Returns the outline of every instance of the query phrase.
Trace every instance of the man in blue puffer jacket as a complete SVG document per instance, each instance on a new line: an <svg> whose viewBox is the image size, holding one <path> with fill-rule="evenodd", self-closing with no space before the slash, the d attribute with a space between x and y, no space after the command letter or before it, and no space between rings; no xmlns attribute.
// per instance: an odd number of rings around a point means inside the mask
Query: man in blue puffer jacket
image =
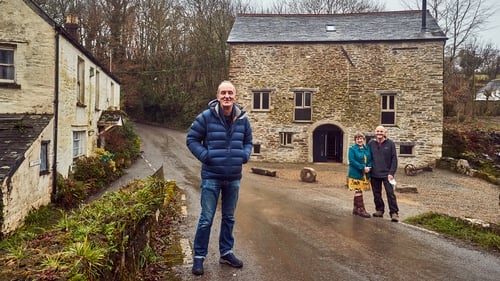
<svg viewBox="0 0 500 281"><path fill-rule="evenodd" d="M217 206L219 195L221 195L221 210L222 214L219 240L220 262L239 269L244 265L233 253L234 240L233 229L235 222L234 215L237 203L240 183L242 175L242 165L248 162L252 148L252 130L245 111L235 102L236 90L233 84L228 81L223 81L219 86L217 92L217 99L209 102L208 108L198 115L188 131L186 141L187 146L194 156L202 163L201 176L201 212L194 240L194 252L192 273L196 275L203 275L203 263L207 254L211 228Z"/></svg>

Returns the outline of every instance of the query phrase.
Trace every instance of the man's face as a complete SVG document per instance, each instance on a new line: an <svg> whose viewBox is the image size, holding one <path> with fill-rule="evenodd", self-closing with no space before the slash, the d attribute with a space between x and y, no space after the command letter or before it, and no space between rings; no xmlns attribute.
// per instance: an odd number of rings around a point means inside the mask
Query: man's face
<svg viewBox="0 0 500 281"><path fill-rule="evenodd" d="M235 93L234 93L232 88L230 87L225 87L223 86L220 90L219 94L218 94L217 98L220 103L221 106L224 107L232 107L235 100Z"/></svg>
<svg viewBox="0 0 500 281"><path fill-rule="evenodd" d="M386 132L385 128L381 127L378 127L375 129L375 133L377 140L383 140L385 137Z"/></svg>

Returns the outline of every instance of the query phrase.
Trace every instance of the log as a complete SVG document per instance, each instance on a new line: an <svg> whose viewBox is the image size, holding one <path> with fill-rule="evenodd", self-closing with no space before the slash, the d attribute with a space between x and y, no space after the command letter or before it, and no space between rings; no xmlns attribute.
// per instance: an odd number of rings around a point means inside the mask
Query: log
<svg viewBox="0 0 500 281"><path fill-rule="evenodd" d="M261 175L269 176L272 177L276 177L276 171L269 170L264 168L252 167L251 169L253 173Z"/></svg>

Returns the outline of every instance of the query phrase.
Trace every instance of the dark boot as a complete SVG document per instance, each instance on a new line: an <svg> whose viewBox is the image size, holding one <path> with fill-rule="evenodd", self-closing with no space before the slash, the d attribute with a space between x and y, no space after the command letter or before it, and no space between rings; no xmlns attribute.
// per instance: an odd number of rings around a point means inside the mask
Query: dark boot
<svg viewBox="0 0 500 281"><path fill-rule="evenodd" d="M356 192L354 198L354 202L353 215L357 215L366 218L370 218L371 216L366 210L364 204L364 202L362 192Z"/></svg>

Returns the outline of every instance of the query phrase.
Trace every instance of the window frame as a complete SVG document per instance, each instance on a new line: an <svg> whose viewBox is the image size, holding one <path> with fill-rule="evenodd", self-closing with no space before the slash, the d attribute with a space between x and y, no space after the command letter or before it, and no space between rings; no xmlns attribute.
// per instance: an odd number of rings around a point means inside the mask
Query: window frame
<svg viewBox="0 0 500 281"><path fill-rule="evenodd" d="M294 94L294 122L311 122L312 120L312 103L313 91L309 90L293 90ZM307 119L297 119L299 115L307 115L310 117ZM300 112L303 114L297 114Z"/></svg>
<svg viewBox="0 0 500 281"><path fill-rule="evenodd" d="M85 154L85 144L86 138L85 140L86 135L86 131L82 130L80 131L73 131L73 145L72 150L73 148L73 154L72 152L73 159L77 159Z"/></svg>
<svg viewBox="0 0 500 281"><path fill-rule="evenodd" d="M49 174L50 168L49 163L50 165L49 156L49 147L50 141L46 140L45 141L41 141L40 152L40 175Z"/></svg>
<svg viewBox="0 0 500 281"><path fill-rule="evenodd" d="M84 107L85 105L85 61L83 58L79 57L77 59L77 75L76 73L77 79L77 85L76 89L77 93L77 106L81 106Z"/></svg>
<svg viewBox="0 0 500 281"><path fill-rule="evenodd" d="M270 111L271 103L271 90L252 90L252 111L258 111L265 112ZM256 103L256 99L258 96L258 103L259 103L258 107L255 107ZM264 103L266 103L267 101L267 108L264 108Z"/></svg>
<svg viewBox="0 0 500 281"><path fill-rule="evenodd" d="M280 142L280 146L292 146L293 142L293 133L291 132L279 132Z"/></svg>
<svg viewBox="0 0 500 281"><path fill-rule="evenodd" d="M399 146L399 156L408 157L415 156L415 145L414 143L410 143L406 142L404 143L400 143ZM410 151L410 153L403 153L403 148L411 150Z"/></svg>
<svg viewBox="0 0 500 281"><path fill-rule="evenodd" d="M5 61L5 62L0 61L0 67L6 67L6 69L12 69L12 76L11 78L6 75L5 77L1 76L2 71L1 73L0 71L0 83L15 83L16 73L16 60L15 58L16 54L16 50L15 46L12 46L0 45L0 51L11 53L12 53L12 62Z"/></svg>
<svg viewBox="0 0 500 281"><path fill-rule="evenodd" d="M100 82L101 77L100 72L99 70L96 70L95 79L95 110L97 110L97 111L101 109L100 104Z"/></svg>
<svg viewBox="0 0 500 281"><path fill-rule="evenodd" d="M380 118L380 124L386 126L395 126L397 121L396 110L397 98L396 100L397 94L396 92L387 92L385 93L381 93L380 96L380 111L381 109ZM387 120L392 118L392 123L387 122L391 120Z"/></svg>
<svg viewBox="0 0 500 281"><path fill-rule="evenodd" d="M256 155L260 155L261 153L262 146L261 143L253 143L252 154Z"/></svg>

